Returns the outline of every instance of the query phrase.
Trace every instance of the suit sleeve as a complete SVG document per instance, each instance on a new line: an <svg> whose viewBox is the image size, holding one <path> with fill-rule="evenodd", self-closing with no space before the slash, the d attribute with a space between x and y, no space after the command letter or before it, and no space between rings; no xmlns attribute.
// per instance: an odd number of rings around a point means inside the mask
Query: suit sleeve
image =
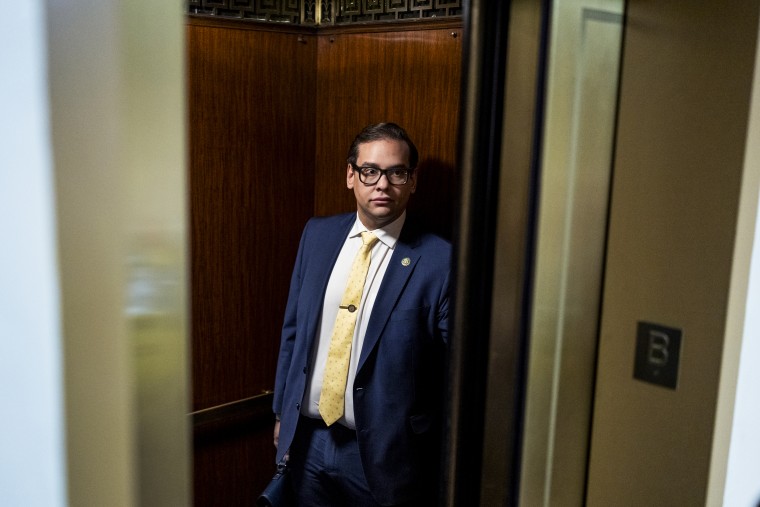
<svg viewBox="0 0 760 507"><path fill-rule="evenodd" d="M449 303L450 299L449 294L450 284L449 284L451 272L450 268L446 273L444 281L443 281L441 294L439 298L439 303L436 320L438 336L443 343L448 344L449 336Z"/></svg>
<svg viewBox="0 0 760 507"><path fill-rule="evenodd" d="M308 223L302 234L296 259L291 279L281 336L281 340L275 380L273 410L275 414L280 414L282 410L283 396L286 382L291 364L292 355L296 336L298 303L301 286L301 277L306 239L308 227Z"/></svg>

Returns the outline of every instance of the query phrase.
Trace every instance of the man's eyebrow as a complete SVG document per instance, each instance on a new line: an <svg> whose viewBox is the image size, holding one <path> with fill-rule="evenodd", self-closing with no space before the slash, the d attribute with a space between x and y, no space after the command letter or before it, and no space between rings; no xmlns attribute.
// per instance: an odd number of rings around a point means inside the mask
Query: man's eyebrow
<svg viewBox="0 0 760 507"><path fill-rule="evenodd" d="M358 166L361 168L370 168L381 169L379 165L375 163L371 162L367 162L360 165ZM403 164L399 164L397 165L388 167L386 170L395 170L402 169L406 170L410 169L405 165Z"/></svg>

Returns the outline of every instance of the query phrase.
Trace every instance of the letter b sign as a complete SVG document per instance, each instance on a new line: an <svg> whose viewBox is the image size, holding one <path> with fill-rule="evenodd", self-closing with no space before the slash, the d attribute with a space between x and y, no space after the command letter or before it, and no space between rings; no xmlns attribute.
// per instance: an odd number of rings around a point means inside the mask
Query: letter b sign
<svg viewBox="0 0 760 507"><path fill-rule="evenodd" d="M636 354L634 369L634 378L673 389L677 386L682 330L645 322L639 322L637 331Z"/></svg>

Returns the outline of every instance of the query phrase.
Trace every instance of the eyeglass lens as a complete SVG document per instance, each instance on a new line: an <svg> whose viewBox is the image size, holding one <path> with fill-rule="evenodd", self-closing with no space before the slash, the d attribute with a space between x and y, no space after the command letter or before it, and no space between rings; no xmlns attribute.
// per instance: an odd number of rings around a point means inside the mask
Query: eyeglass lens
<svg viewBox="0 0 760 507"><path fill-rule="evenodd" d="M372 167L359 167L358 169L360 180L366 184L374 184L378 182L383 174L385 175L390 183L396 185L401 185L407 183L409 171L404 168L381 169Z"/></svg>

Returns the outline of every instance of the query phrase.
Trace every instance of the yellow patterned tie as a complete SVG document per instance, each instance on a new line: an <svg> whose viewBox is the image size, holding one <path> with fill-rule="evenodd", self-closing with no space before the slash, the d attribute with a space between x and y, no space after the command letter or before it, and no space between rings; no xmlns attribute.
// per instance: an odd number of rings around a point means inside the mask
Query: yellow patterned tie
<svg viewBox="0 0 760 507"><path fill-rule="evenodd" d="M371 251L378 238L369 232L361 232L363 244L353 261L347 285L343 295L336 319L330 343L319 403L319 411L323 419L328 426L340 419L344 412L345 393L353 338L357 315L370 262Z"/></svg>

